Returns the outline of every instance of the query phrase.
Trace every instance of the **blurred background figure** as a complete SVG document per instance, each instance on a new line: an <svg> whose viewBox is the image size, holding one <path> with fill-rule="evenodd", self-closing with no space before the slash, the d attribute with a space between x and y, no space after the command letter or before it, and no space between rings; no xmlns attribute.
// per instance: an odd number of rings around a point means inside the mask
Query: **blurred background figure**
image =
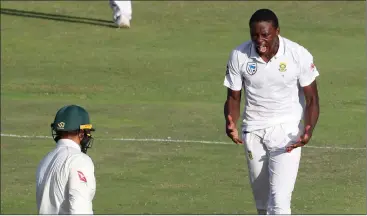
<svg viewBox="0 0 367 216"><path fill-rule="evenodd" d="M132 11L131 0L119 1L113 0L109 0L110 6L113 11L113 19L116 25L121 28L130 28L130 22L132 18Z"/></svg>

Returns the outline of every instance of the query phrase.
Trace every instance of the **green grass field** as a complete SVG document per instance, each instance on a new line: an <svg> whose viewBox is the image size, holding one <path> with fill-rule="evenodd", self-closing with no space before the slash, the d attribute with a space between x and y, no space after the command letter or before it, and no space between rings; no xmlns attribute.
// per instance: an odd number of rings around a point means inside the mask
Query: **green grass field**
<svg viewBox="0 0 367 216"><path fill-rule="evenodd" d="M249 184L243 147L232 144L225 134L222 111L227 89L222 86L229 51L249 38L248 19L256 9L267 7L273 9L280 19L281 35L297 42L309 49L320 72L319 87L321 110L319 122L309 147L304 149L292 203L292 214L366 214L366 208L366 101L365 2L151 2L133 1L133 18L131 30L112 28L112 14L107 0L90 2L47 2L25 1L1 2L1 134L51 136L49 126L57 110L63 105L75 103L86 107L96 128L94 145L89 154L95 162L97 183L94 210L96 214L257 214ZM35 170L42 157L55 146L51 139L5 137L1 136L1 214L36 214L35 187ZM150 141L113 141L112 138L163 139L169 138L177 140L200 140L229 143L227 144Z"/></svg>

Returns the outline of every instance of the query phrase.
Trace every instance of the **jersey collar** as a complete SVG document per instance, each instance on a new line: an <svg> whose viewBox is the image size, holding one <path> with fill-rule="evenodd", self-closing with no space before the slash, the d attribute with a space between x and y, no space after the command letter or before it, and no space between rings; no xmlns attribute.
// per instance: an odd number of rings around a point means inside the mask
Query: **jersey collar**
<svg viewBox="0 0 367 216"><path fill-rule="evenodd" d="M57 146L65 146L70 147L81 150L81 149L80 145L73 141L69 139L60 139L59 141L58 139Z"/></svg>
<svg viewBox="0 0 367 216"><path fill-rule="evenodd" d="M274 57L275 59L281 56L285 53L285 46L283 38L279 35L278 34L279 42L279 47L278 51ZM259 61L263 62L263 61L257 52L256 53L255 44L253 43L251 43L250 56L250 58L255 59Z"/></svg>

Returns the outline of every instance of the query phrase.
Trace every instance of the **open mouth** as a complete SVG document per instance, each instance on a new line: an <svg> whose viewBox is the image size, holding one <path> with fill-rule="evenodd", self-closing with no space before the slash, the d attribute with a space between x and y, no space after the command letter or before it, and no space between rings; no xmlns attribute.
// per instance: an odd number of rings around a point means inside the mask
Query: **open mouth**
<svg viewBox="0 0 367 216"><path fill-rule="evenodd" d="M258 51L261 53L265 53L267 51L267 47L263 44L261 45L256 46Z"/></svg>

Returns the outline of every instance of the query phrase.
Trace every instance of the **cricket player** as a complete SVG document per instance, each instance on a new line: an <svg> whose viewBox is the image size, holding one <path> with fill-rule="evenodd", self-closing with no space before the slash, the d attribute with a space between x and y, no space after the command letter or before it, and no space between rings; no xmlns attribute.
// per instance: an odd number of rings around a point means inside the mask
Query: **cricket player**
<svg viewBox="0 0 367 216"><path fill-rule="evenodd" d="M113 19L116 25L121 28L130 28L130 22L132 18L132 9L131 0L118 1L114 0L109 0L109 2L110 6L113 11Z"/></svg>
<svg viewBox="0 0 367 216"><path fill-rule="evenodd" d="M245 42L233 49L228 60L224 83L227 88L227 97L224 108L227 135L237 144L244 144L249 173L249 177L255 201L258 214L291 214L291 198L297 176L301 155L301 147L308 143L315 128L319 115L319 102L316 78L319 74L314 62L313 57L306 48L280 35L280 30L277 16L270 9L259 9L251 16L249 23L251 40ZM241 89L244 89L245 97L242 126L242 137L239 137L236 124L240 115Z"/></svg>
<svg viewBox="0 0 367 216"><path fill-rule="evenodd" d="M90 121L88 112L82 107L74 105L69 105L61 108L57 113L51 126L53 137L56 143L56 147L44 157L37 168L36 177L36 197L38 210L39 214L93 214L92 203L96 189L96 184L94 172L94 165L91 159L87 154L87 149L91 147L92 140L91 131L94 131Z"/></svg>

